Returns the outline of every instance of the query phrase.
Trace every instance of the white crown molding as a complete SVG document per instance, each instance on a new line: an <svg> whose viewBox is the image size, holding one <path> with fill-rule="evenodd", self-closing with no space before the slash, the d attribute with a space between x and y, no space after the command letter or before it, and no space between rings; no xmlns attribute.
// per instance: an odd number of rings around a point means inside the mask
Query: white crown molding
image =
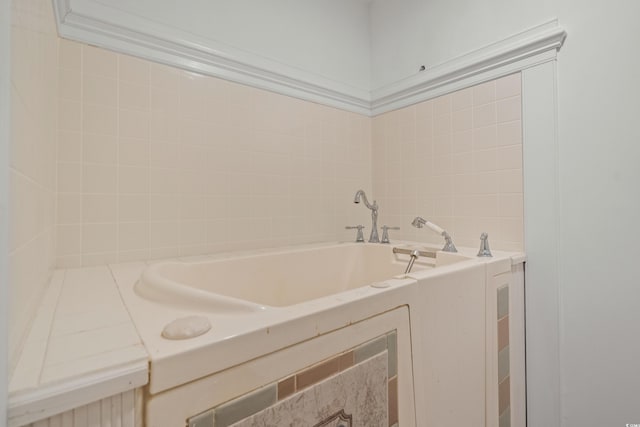
<svg viewBox="0 0 640 427"><path fill-rule="evenodd" d="M557 51L563 44L566 33L555 20L543 24L428 69L414 76L371 91L360 89L235 48L135 16L90 0L53 0L59 33L63 37L196 72L370 116L376 115L436 97L440 95L524 69L539 63L555 59Z"/></svg>
<svg viewBox="0 0 640 427"><path fill-rule="evenodd" d="M566 32L558 24L556 19L517 34L499 42L484 47L431 68L411 77L372 91L371 115L376 115L439 96L443 94L507 75L556 58L556 54L566 38Z"/></svg>

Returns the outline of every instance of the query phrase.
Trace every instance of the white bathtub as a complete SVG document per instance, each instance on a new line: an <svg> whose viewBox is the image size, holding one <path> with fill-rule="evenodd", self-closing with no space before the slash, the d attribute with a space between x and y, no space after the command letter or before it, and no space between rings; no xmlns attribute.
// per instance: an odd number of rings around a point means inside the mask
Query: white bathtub
<svg viewBox="0 0 640 427"><path fill-rule="evenodd" d="M384 281L404 273L409 256L393 254L391 245L347 243L340 243L308 248L300 248L196 262L167 261L153 265L145 270L135 288L137 294L151 300L173 305L226 312L241 312L265 310L276 307L285 307ZM411 271L418 271L469 258L461 255L433 252L432 257L419 257Z"/></svg>

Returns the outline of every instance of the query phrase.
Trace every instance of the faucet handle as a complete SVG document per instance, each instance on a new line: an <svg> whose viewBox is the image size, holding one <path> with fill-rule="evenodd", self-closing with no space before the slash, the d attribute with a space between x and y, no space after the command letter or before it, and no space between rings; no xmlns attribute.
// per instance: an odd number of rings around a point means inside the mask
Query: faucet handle
<svg viewBox="0 0 640 427"><path fill-rule="evenodd" d="M480 237L481 242L479 251L477 255L479 257L492 257L492 254L489 247L488 237L488 233L484 232L483 232Z"/></svg>
<svg viewBox="0 0 640 427"><path fill-rule="evenodd" d="M354 226L346 226L345 229L357 229L357 233L356 242L362 242L366 241L364 239L363 232L364 226L362 225L358 225Z"/></svg>
<svg viewBox="0 0 640 427"><path fill-rule="evenodd" d="M381 227L383 231L382 238L380 242L381 243L386 244L390 243L389 239L388 230L400 230L400 227L390 227L386 225L384 225Z"/></svg>

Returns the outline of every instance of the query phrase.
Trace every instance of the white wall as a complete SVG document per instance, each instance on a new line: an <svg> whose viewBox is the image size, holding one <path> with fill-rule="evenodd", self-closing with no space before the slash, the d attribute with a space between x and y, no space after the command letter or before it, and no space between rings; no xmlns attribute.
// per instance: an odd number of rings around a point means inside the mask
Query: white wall
<svg viewBox="0 0 640 427"><path fill-rule="evenodd" d="M371 89L375 90L418 73L419 68L422 64L429 68L456 57L498 41L549 20L554 17L553 0L493 0L489 2L470 0L413 0L393 1L377 0L371 4L371 60L372 66Z"/></svg>
<svg viewBox="0 0 640 427"><path fill-rule="evenodd" d="M126 0L74 0L71 8L82 8L97 3L144 17L149 20L209 40L212 47L216 47L223 52L230 47L265 58L360 89L369 89L369 34L368 3L363 0L350 1L338 0L309 1L289 0L272 0L267 2L260 0L202 0L189 2L189 7L185 7L185 3L177 0L142 0L133 2Z"/></svg>
<svg viewBox="0 0 640 427"><path fill-rule="evenodd" d="M0 0L0 58L4 58L0 62L0 426L5 426L7 418L6 408L7 404L8 366L8 333L7 329L8 311L7 297L8 291L8 221L7 217L8 207L8 175L9 117L9 62L4 59L9 57L10 43L10 6L8 0Z"/></svg>
<svg viewBox="0 0 640 427"><path fill-rule="evenodd" d="M638 338L640 287L635 263L640 255L639 239L640 199L638 195L640 147L638 81L640 62L637 47L640 29L635 21L640 12L640 3L630 0L616 2L615 8L601 0L584 1L568 0L557 2L531 0L516 2L497 0L486 2L459 1L454 4L445 1L423 2L414 0L405 2L375 2L372 9L373 65L372 87L379 87L405 77L415 71L420 64L436 64L510 35L556 16L569 35L558 58L559 196L560 209L556 219L559 225L559 354L551 355L530 351L527 355L529 366L547 367L553 373L557 359L560 367L560 402L529 406L529 426L550 426L549 419L556 420L555 425L576 426L623 425L640 421L640 366L637 362L640 346ZM557 314L546 311L557 302L549 299L527 314L530 328ZM541 401L556 392L541 384L528 390L530 400ZM529 264L533 266L538 260L530 257Z"/></svg>

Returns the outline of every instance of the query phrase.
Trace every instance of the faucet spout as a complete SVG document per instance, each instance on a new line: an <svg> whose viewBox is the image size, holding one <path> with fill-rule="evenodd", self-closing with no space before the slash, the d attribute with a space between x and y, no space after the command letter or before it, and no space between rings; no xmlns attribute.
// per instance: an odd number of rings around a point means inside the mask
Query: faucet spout
<svg viewBox="0 0 640 427"><path fill-rule="evenodd" d="M372 227L370 237L368 241L371 243L379 243L379 237L377 228L378 206L376 201L374 199L373 204L369 203L369 202L365 193L363 190L358 190L355 195L354 199L354 203L359 204L362 200L367 208L371 210L372 223Z"/></svg>

